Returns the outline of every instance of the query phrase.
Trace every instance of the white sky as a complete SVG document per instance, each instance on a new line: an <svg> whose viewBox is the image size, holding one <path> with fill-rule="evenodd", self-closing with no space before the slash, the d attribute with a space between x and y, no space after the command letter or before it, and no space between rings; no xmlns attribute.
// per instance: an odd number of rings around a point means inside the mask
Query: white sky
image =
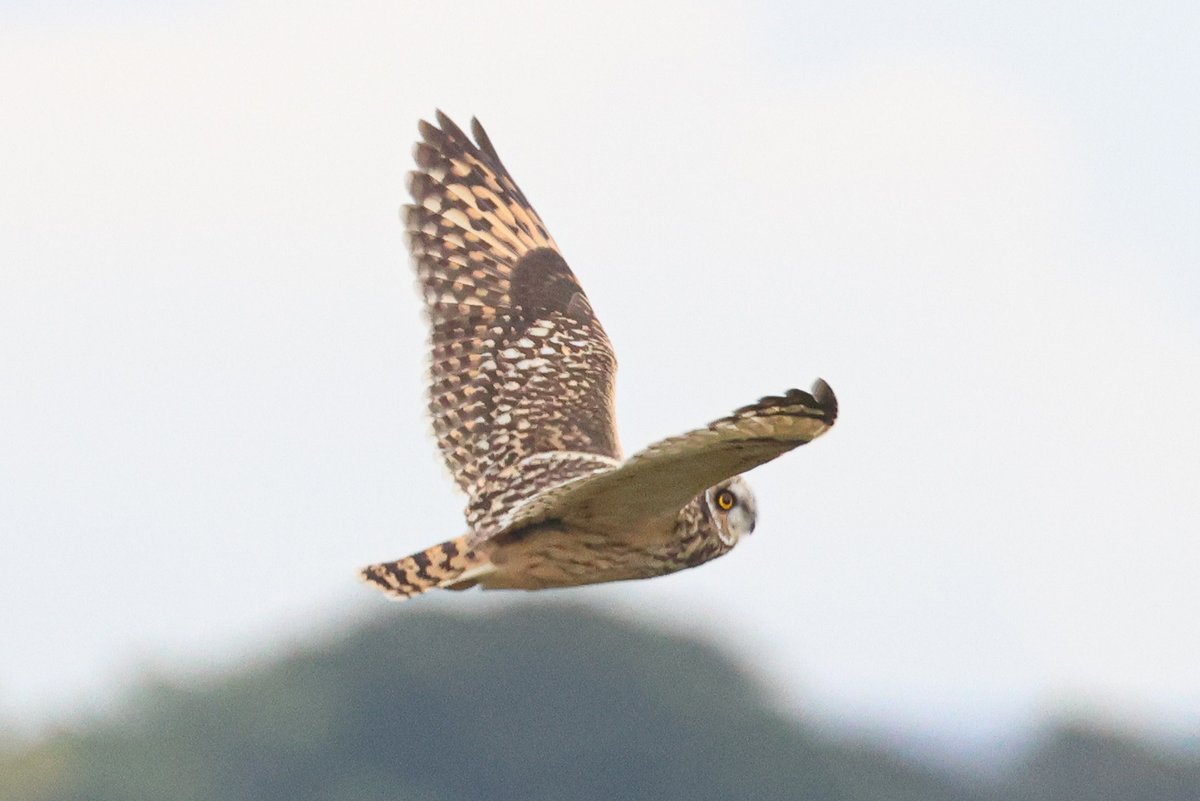
<svg viewBox="0 0 1200 801"><path fill-rule="evenodd" d="M464 122L477 113L583 281L621 356L619 408L627 451L821 374L838 390L843 417L829 437L753 474L762 515L756 536L727 559L665 580L549 594L700 629L743 650L796 704L826 718L915 731L977 734L1076 706L1168 731L1200 731L1200 413L1200 102L1200 12L1193 3L1092 6L1086 16L1039 2L965 11L960 3L798 3L298 3L251 2L169 10L137 3L0 5L0 601L0 712L30 723L93 703L146 664L217 665L348 613L371 614L383 602L351 579L360 563L399 556L461 531L461 503L439 465L422 415L424 332L397 216L416 120L440 106ZM421 600L428 607L477 609L526 599L479 593Z"/></svg>

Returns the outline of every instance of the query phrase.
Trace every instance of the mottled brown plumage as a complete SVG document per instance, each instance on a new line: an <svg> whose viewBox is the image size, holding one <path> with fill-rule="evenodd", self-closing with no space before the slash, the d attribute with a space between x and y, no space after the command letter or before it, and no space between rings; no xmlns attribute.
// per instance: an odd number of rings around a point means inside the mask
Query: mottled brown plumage
<svg viewBox="0 0 1200 801"><path fill-rule="evenodd" d="M396 598L406 598L434 587L461 589L468 587L536 589L656 576L699 564L729 551L754 526L755 501L740 474L820 435L833 424L838 408L831 389L819 379L811 393L793 389L781 396L766 397L702 428L658 443L623 462L614 416L616 360L610 343L580 285L545 226L509 174L479 123L473 120L474 141L440 111L435 126L422 120L409 187L414 202L402 214L431 326L429 408L439 448L458 485L468 495L466 534L401 560L368 566L360 575Z"/></svg>

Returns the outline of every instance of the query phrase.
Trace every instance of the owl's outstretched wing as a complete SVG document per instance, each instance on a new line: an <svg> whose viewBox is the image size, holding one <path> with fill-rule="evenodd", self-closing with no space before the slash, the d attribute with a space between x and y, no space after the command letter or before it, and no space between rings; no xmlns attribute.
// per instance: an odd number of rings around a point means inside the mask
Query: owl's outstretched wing
<svg viewBox="0 0 1200 801"><path fill-rule="evenodd" d="M408 238L431 325L429 407L439 447L456 481L477 508L481 497L494 489L496 475L536 453L567 451L613 460L621 458L613 405L616 362L610 343L579 284L541 220L509 174L479 122L471 121L475 142L440 111L436 126L422 120L414 155L418 169L410 174L409 187L414 203L403 209Z"/></svg>
<svg viewBox="0 0 1200 801"><path fill-rule="evenodd" d="M660 517L671 518L697 495L725 479L756 467L820 436L834 424L837 416L837 400L831 388L819 378L808 393L794 388L779 396L767 396L702 428L661 441L636 454L621 465L567 481L475 529L473 543L545 521L558 521L597 532L626 533L629 527Z"/></svg>

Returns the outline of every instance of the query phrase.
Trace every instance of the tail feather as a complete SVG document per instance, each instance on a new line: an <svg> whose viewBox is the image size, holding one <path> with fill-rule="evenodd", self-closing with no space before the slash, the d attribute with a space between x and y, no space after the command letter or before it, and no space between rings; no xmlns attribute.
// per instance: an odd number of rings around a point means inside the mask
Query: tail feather
<svg viewBox="0 0 1200 801"><path fill-rule="evenodd" d="M369 565L359 572L360 579L376 586L395 600L403 600L439 587L462 589L473 585L478 577L492 569L490 562L468 547L466 535L431 547L399 560Z"/></svg>

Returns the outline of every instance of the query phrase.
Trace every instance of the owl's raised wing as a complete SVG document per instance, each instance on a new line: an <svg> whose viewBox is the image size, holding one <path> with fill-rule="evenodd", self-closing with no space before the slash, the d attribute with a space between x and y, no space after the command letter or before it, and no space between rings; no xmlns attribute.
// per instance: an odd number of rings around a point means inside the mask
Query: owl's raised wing
<svg viewBox="0 0 1200 801"><path fill-rule="evenodd" d="M436 126L422 120L414 155L418 169L410 174L409 187L414 203L403 210L409 242L431 325L429 406L439 447L452 474L475 506L500 472L537 453L567 451L613 459L621 458L613 405L616 362L610 343L579 284L541 220L509 174L479 122L471 121L475 142L439 110Z"/></svg>
<svg viewBox="0 0 1200 801"><path fill-rule="evenodd" d="M559 521L593 531L617 534L628 532L628 527L661 517L674 517L691 499L725 479L756 467L820 436L836 422L837 400L830 386L819 378L808 393L794 388L779 396L767 396L702 428L661 441L630 457L624 464L569 480L475 529L475 542L543 522Z"/></svg>

